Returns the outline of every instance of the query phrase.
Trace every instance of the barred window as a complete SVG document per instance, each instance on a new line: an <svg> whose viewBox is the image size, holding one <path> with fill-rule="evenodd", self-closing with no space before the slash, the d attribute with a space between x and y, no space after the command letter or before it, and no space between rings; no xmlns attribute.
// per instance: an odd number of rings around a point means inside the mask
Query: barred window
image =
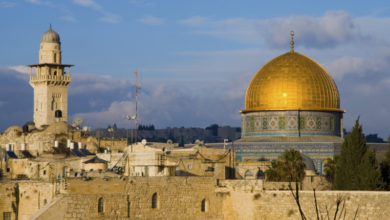
<svg viewBox="0 0 390 220"><path fill-rule="evenodd" d="M6 220L11 220L11 212L3 212L3 219Z"/></svg>

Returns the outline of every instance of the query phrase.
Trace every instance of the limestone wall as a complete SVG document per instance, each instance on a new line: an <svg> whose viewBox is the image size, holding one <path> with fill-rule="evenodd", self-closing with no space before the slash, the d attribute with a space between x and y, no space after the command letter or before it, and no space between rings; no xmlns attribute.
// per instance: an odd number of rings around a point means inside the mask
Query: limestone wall
<svg viewBox="0 0 390 220"><path fill-rule="evenodd" d="M272 191L254 192L238 190L231 190L224 200L223 207L224 219L241 219L245 220L254 219L270 220L279 219L300 219L298 209L290 191ZM325 219L327 219L327 209L332 220L336 209L336 202L337 198L343 198L345 202L344 208L346 212L344 218L344 211L341 219L352 219L357 209L357 219L388 219L390 215L390 208L388 205L390 201L390 192L338 191L317 191L317 199L319 206L319 213ZM314 200L312 191L302 191L300 194L303 211L309 219L316 219ZM342 210L343 202L339 209Z"/></svg>
<svg viewBox="0 0 390 220"><path fill-rule="evenodd" d="M11 213L11 219L15 219L15 214L13 211L12 206L12 202L16 201L15 200L15 197L13 196L14 190L14 183L10 182L0 182L0 219L2 220L3 218L3 213L6 212Z"/></svg>
<svg viewBox="0 0 390 220"><path fill-rule="evenodd" d="M128 201L130 202L129 213L131 218L140 219L186 219L196 216L197 219L222 219L221 207L222 203L222 197L216 196L215 191L216 180L213 178L189 177L150 177L148 178L136 177L124 180L112 179L108 181L100 180L94 180L92 185L89 181L81 181L76 179L68 181L69 187L69 198L68 209L66 215L66 219L73 219L76 217L86 218L108 219L116 217L123 218L128 217ZM99 198L103 198L104 204L104 213L98 213L97 208ZM203 199L207 199L208 207L207 212L201 212L201 203ZM156 209L152 208L152 195L157 192L157 198L158 205Z"/></svg>
<svg viewBox="0 0 390 220"><path fill-rule="evenodd" d="M62 199L57 201L60 204L49 204L54 208L49 208L42 213L35 219L45 219L54 214L53 209L56 207L63 207L57 210L57 216L61 219L165 219L223 219L222 206L223 197L215 193L216 179L212 178L192 177L151 177L147 178L137 177L127 179L109 179L108 181L100 179L96 179L89 181L85 181L77 179L69 179L68 184L68 193L64 194ZM155 193L157 194L157 208L152 208L152 198ZM103 212L98 213L98 202L101 197L103 204ZM205 212L202 212L201 205L203 199L205 199L207 207Z"/></svg>
<svg viewBox="0 0 390 220"><path fill-rule="evenodd" d="M53 199L55 188L54 184L42 182L19 181L20 193L20 208L19 219L47 219L191 219L210 219L243 220L260 219L265 220L300 219L297 207L290 191L276 190L263 190L269 186L260 180L218 180L214 178L202 177L132 177L130 178L111 178L101 179L97 178L87 181L79 179L68 179L66 191L58 197ZM327 211L332 217L335 211L336 199L342 198L340 210L344 210L342 219L352 219L357 209L357 219L387 219L390 214L390 192L358 191L317 191L317 197L319 212L323 218L327 220ZM14 200L12 194L15 181L0 185L0 212L12 211L11 204ZM316 219L313 195L313 191L301 191L300 195L303 210L309 219ZM156 192L156 208L152 208L152 198ZM206 202L206 211L202 212L201 205L204 198ZM98 212L98 202L100 198L102 202L102 211Z"/></svg>
<svg viewBox="0 0 390 220"><path fill-rule="evenodd" d="M115 139L109 138L104 138L100 139L100 147L102 148L109 149L114 152L123 152L124 150L127 146L127 139L123 138L113 138Z"/></svg>
<svg viewBox="0 0 390 220"><path fill-rule="evenodd" d="M15 213L12 207L12 202L16 202L16 197L14 193L16 184L18 184L19 188L19 220L26 220L28 219L41 208L45 207L52 199L54 195L54 189L53 184L47 182L27 181L10 181L8 182L0 182L0 220L3 220L3 212L11 212L12 216L11 219L15 219Z"/></svg>
<svg viewBox="0 0 390 220"><path fill-rule="evenodd" d="M28 220L35 213L40 209L44 207L50 203L53 198L55 194L55 189L53 184L49 182L27 181L19 181L20 198L19 211L19 220Z"/></svg>
<svg viewBox="0 0 390 220"><path fill-rule="evenodd" d="M58 219L64 219L67 207L67 202L68 204L67 198L65 198L61 196L58 197L52 200L52 202L45 207L44 207L37 212L30 218L28 219L33 220L39 220Z"/></svg>

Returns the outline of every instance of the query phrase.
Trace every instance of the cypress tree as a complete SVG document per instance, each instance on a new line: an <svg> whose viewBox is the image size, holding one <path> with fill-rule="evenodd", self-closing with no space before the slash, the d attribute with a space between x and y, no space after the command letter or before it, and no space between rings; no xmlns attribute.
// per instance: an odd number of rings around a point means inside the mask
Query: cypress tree
<svg viewBox="0 0 390 220"><path fill-rule="evenodd" d="M378 189L381 185L380 173L376 164L375 152L368 150L364 134L358 118L351 132L344 141L341 148L341 152L337 164L333 188L339 190L373 190Z"/></svg>

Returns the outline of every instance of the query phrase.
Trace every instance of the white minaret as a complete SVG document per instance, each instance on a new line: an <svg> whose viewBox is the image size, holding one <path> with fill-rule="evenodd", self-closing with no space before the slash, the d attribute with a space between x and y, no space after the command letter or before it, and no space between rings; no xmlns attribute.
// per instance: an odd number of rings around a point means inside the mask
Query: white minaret
<svg viewBox="0 0 390 220"><path fill-rule="evenodd" d="M61 44L59 34L53 31L50 24L50 29L44 33L40 44L39 57L39 64L27 65L31 67L30 78L30 84L34 90L34 120L36 128L40 128L44 125L49 125L54 122L59 121L63 121L67 122L68 104L68 87L71 82L70 69L73 65L61 64ZM36 75L32 75L32 68L36 67ZM65 68L68 67L68 74L66 73Z"/></svg>

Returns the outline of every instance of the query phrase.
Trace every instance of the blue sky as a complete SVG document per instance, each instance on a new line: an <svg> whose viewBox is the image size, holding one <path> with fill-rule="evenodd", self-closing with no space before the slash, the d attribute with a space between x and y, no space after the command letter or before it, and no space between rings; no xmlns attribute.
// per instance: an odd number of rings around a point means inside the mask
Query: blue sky
<svg viewBox="0 0 390 220"><path fill-rule="evenodd" d="M312 58L322 64L334 78L341 96L341 107L346 110L344 127L350 129L359 114L366 133L378 133L385 139L390 133L390 1L244 1L220 0L200 1L96 0L70 0L66 1L42 0L10 1L0 0L0 92L0 130L14 124L21 125L32 119L32 89L28 84L25 65L37 62L40 38L51 24L61 37L63 63L76 64L72 71L72 83L69 89L69 107L70 119L77 116L84 118L85 124L94 127L104 127L115 122L122 127L130 127L124 115L134 113L134 72L137 68L140 73L140 123L154 124L158 127L175 126L206 126L212 123L240 126L239 110L243 109L245 90L254 74L269 60L289 50L289 33L293 28L296 38L296 50Z"/></svg>

